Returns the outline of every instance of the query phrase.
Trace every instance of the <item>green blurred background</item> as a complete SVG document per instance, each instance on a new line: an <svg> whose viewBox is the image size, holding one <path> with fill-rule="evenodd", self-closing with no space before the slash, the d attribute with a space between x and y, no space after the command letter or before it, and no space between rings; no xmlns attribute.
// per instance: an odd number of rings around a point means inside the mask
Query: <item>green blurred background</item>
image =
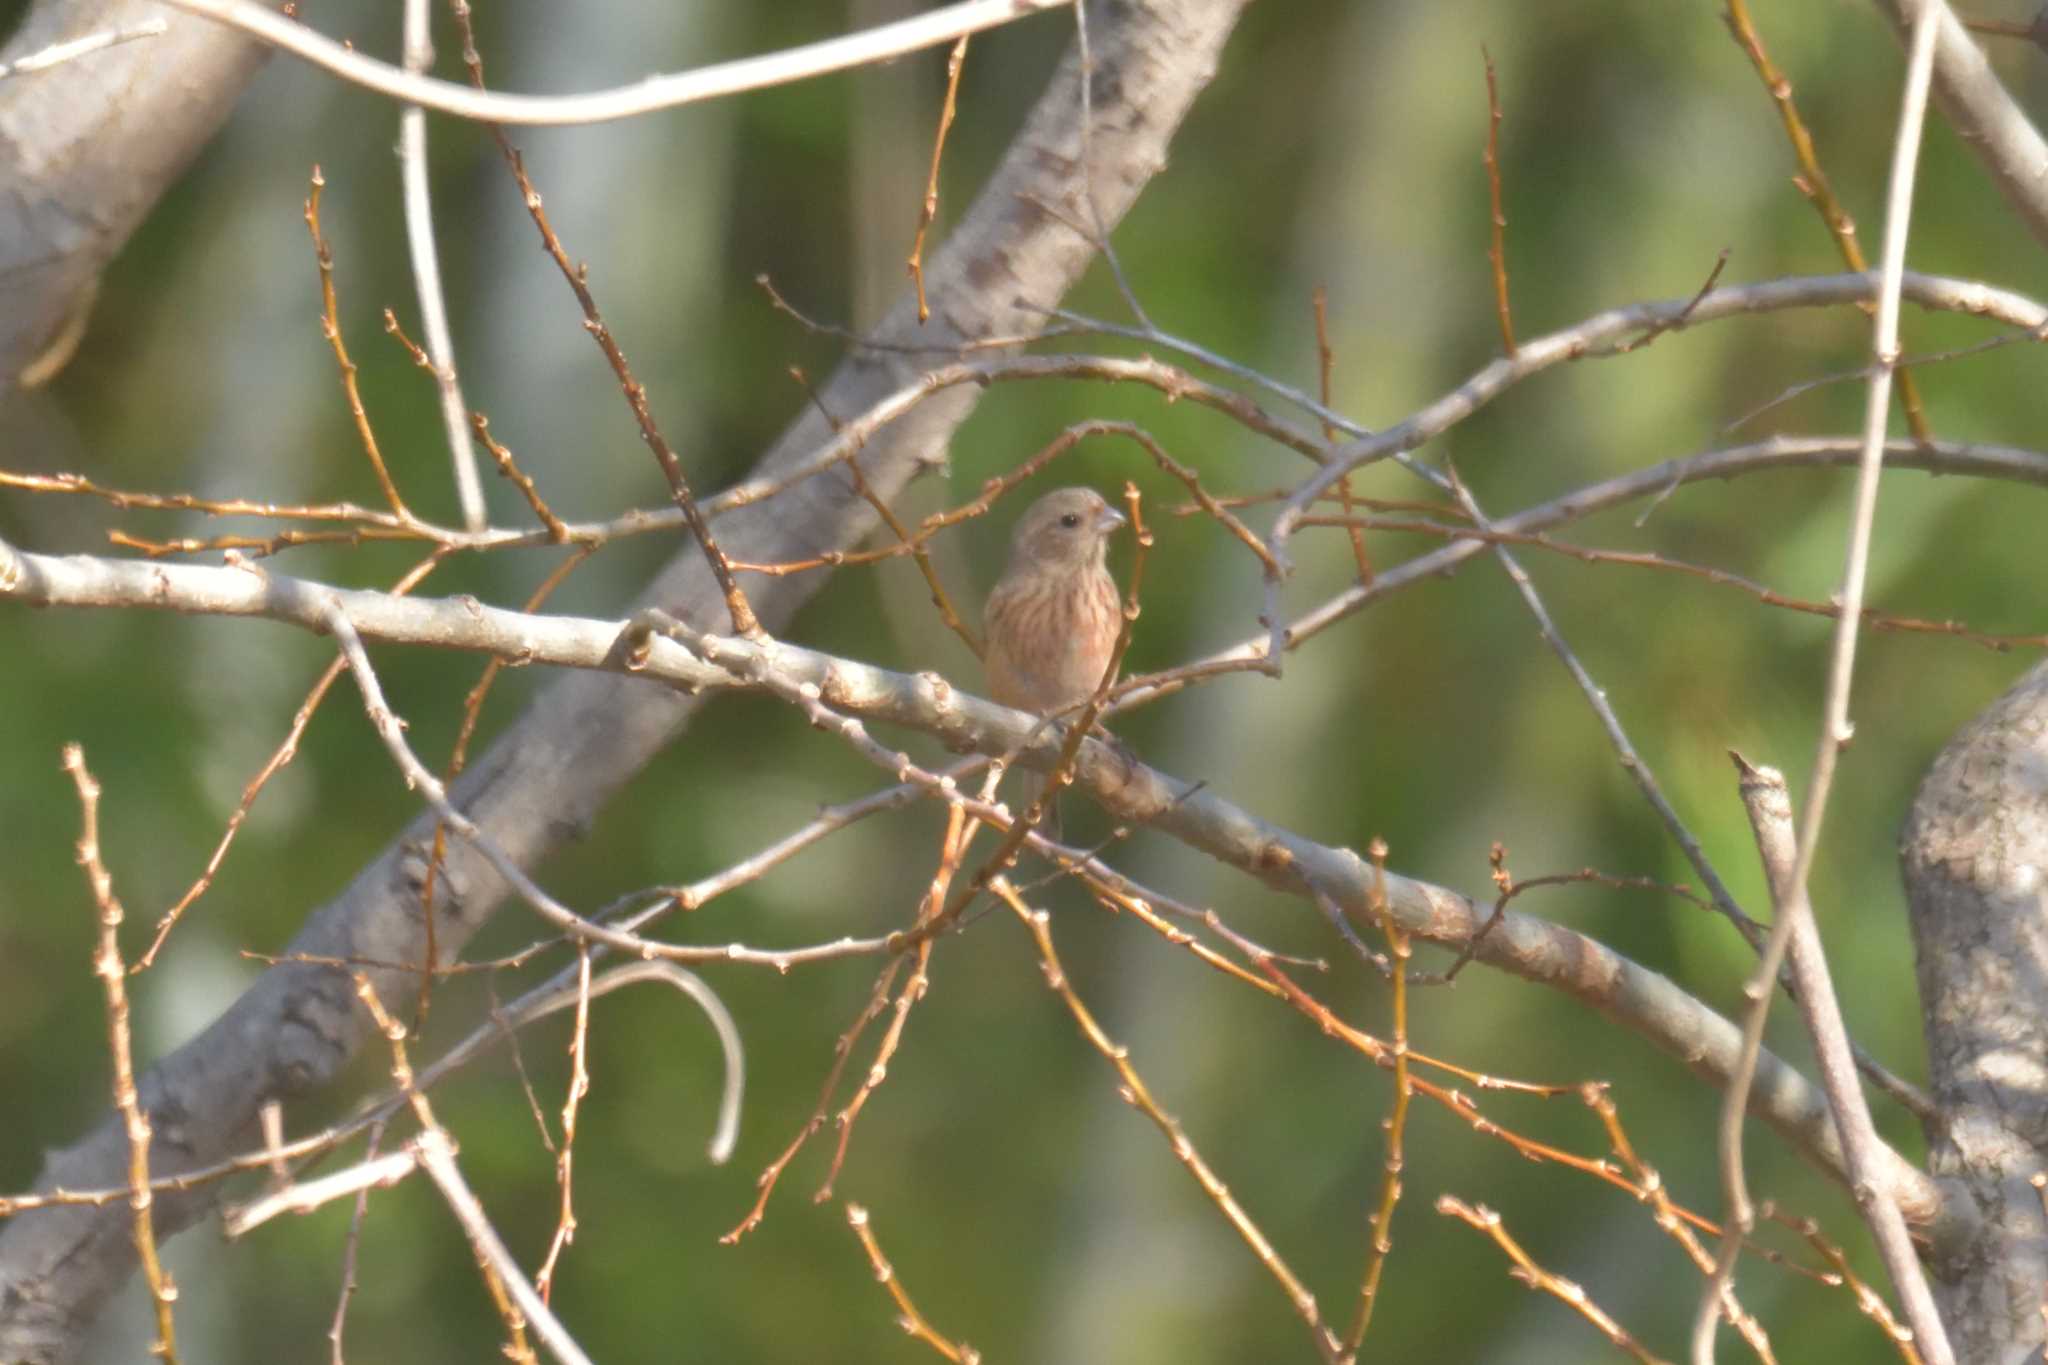
<svg viewBox="0 0 2048 1365"><path fill-rule="evenodd" d="M1313 287L1328 287L1340 408L1378 427L1437 397L1498 350L1486 259L1484 43L1499 67L1509 263L1524 338L1631 300L1691 295L1727 247L1726 283L1839 270L1760 85L1709 0L1294 2L1250 6L1215 81L1117 239L1132 282L1159 325L1296 384L1314 386ZM1003 1362L1312 1359L1306 1333L1282 1295L1081 1040L1013 919L991 914L942 945L887 1082L862 1115L837 1195L862 1202L907 1288L937 1328ZM347 334L387 457L417 509L455 517L432 387L379 327L387 305L416 333L387 103L280 58L110 271L85 347L53 387L0 410L6 468L79 472L112 486L282 501L375 500L318 327L317 277L299 210L318 161ZM615 126L518 134L536 182L700 489L735 478L802 404L785 367L828 373L837 351L769 310L749 281L761 271L817 316L871 320L900 286L944 76L941 53ZM1693 880L1497 568L1482 558L1323 634L1273 680L1237 675L1120 722L1143 756L1309 836L1357 847L1382 835L1400 872L1482 894L1495 839L1521 877L1579 869ZM61 743L78 739L105 787L103 837L139 950L149 922L186 887L332 646L266 623L6 611L0 629L0 1184L14 1191L106 1108L105 1034ZM704 1160L720 1061L701 1019L666 992L624 992L598 1004L577 1164L578 1237L554 1302L597 1360L915 1360L836 1203L813 1205L830 1131L789 1171L763 1226L733 1250L715 1241L751 1205L754 1178L800 1125L877 965L854 959L795 971L707 971L743 1027L751 1070L739 1153L722 1169ZM1350 1316L1379 1182L1390 1080L1303 1021L1061 886L1043 894L1074 983L1334 1320ZM1682 1354L1698 1279L1641 1205L1585 1176L1531 1163L1419 1101L1370 1359L1549 1362L1607 1358L1611 1348L1566 1309L1511 1282L1496 1248L1432 1208L1445 1192L1500 1209L1515 1237L1665 1356ZM1747 907L1767 912L1725 750L1804 774L1814 743L1828 625L1695 580L1527 554L1524 562L1665 788ZM567 516L663 503L660 478L483 130L434 121L435 207L467 396ZM1530 382L1421 453L1451 459L1495 514L1722 440L1721 428L1789 385L1862 364L1868 322L1849 308L1720 324ZM1908 1076L1923 1069L1893 838L1917 778L1942 741L2031 661L1948 640L1875 634L1863 647L1849 750L1813 884L1854 1035ZM165 1052L221 1010L276 947L417 811L343 684L263 797L213 888L136 991L138 1051ZM542 879L582 908L722 867L882 777L775 702L719 699ZM1711 1094L1674 1062L1560 995L1478 970L1413 1002L1415 1046L1488 1072L1538 1081L1608 1080L1632 1139L1682 1203L1715 1214ZM513 90L578 91L820 37L888 16L883 2L484 8L478 20L492 83ZM2040 493L1900 472L1886 480L1869 596L1883 609L2033 632ZM348 1213L339 1205L228 1247L204 1228L172 1244L186 1360L241 1363L324 1358ZM1838 581L1848 479L1804 471L1699 487L1571 529L1566 538L1710 563L1818 599ZM669 929L698 941L800 944L904 924L931 866L941 815L922 808L864 824ZM485 1359L499 1332L459 1231L418 1180L375 1198L346 1336L352 1360ZM1201 409L1067 382L992 389L953 446L951 474L905 494L907 517L948 505L1086 416L1137 420L1219 491L1258 491L1299 476L1300 462ZM1756 17L1874 254L1903 58L1873 4L1760 4ZM1154 514L1159 534L1133 667L1165 667L1256 631L1257 566L1210 522ZM503 1054L437 1096L471 1179L524 1264L538 1266L555 1219L553 1166ZM1926 142L1911 263L2043 296L2048 265L1949 129L1937 122ZM1351 1022L1384 1033L1388 1001L1308 909L1142 832L1118 861L1273 946L1333 960L1317 989ZM1671 899L1574 887L1523 901L1730 1007L1747 954L1723 923ZM908 564L836 575L787 632L810 646L975 681ZM975 41L947 154L941 225L968 200L1037 94L1071 30L1051 15ZM2014 346L1923 375L1939 435L2036 444L2044 412L2038 353ZM1885 1359L1890 1351L1845 1293L1752 1260L1740 1288L1786 1359ZM5 493L0 535L35 550L105 552L104 529L199 536L221 523ZM384 683L424 755L446 755L475 661L380 650ZM1825 1224L1875 1278L1850 1202L1761 1133L1750 1147L1753 1189ZM647 538L602 553L555 600L561 611L614 615L675 544ZM1491 1118L1593 1156L1606 1139L1576 1101L1484 1096ZM1129 443L1092 442L1039 482L1139 483L1158 510L1181 497ZM533 550L449 566L429 586L515 604L557 561ZM1741 435L1852 431L1863 392L1837 383L1780 406ZM944 543L940 569L970 603L998 571L1007 507ZM294 551L280 569L350 586L389 583L409 550ZM397 47L392 7L320 0L308 21L383 54ZM1294 612L1343 586L1350 552L1328 531L1299 541ZM568 1071L561 1019L530 1032L523 1060L552 1126ZM132 1286L99 1335L95 1360L140 1358L147 1299ZM485 984L465 977L439 994L429 1042L458 1037L488 1004ZM1908 313L1909 353L1980 339L1982 323ZM1992 55L2024 104L2043 95L2043 58L2009 43ZM344 1111L384 1066L367 1059L346 1092L293 1107L294 1133ZM471 951L485 957L536 938L535 921L508 905ZM484 712L493 733L541 680L512 672ZM1123 321L1117 292L1098 268L1072 304ZM1419 497L1414 478L1381 466L1360 490ZM514 490L488 479L496 519L527 523ZM1914 1126L1883 1106L1886 1133L1918 1159ZM1427 546L1381 537L1382 563Z"/></svg>

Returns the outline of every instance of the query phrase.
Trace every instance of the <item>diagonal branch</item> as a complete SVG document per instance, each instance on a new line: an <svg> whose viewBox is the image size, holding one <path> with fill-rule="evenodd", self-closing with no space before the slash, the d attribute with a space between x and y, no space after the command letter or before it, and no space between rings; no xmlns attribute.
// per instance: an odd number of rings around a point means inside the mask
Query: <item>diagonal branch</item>
<svg viewBox="0 0 2048 1365"><path fill-rule="evenodd" d="M617 645L627 628L616 622L524 614L460 599L394 598L231 568L139 564L77 556L60 559L12 552L0 541L0 591L12 582L27 600L47 604L145 605L283 620L317 631L337 609L366 640L473 650L585 670L628 666ZM1024 765L1046 771L1061 762L1064 740L1030 717L962 693L935 674L904 675L777 641L758 642L679 631L644 635L629 663L636 675L693 695L737 688L806 699L840 716L918 729L958 748L1015 756ZM1718 1086L1734 1073L1742 1045L1737 1027L1664 977L1565 927L1510 911L1482 938L1478 932L1492 911L1447 888L1386 874L1386 907L1402 932L1458 948L1479 939L1475 960L1571 995L1685 1062L1697 1074ZM1208 789L1147 767L1110 745L1090 739L1073 765L1074 781L1121 821L1143 823L1285 892L1313 902L1326 899L1368 928L1376 922L1373 869L1352 850L1324 845L1263 821ZM1842 1180L1847 1170L1825 1097L1793 1068L1765 1052L1758 1061L1750 1108L1818 1168ZM1933 1181L1891 1149L1880 1147L1874 1183L1923 1224L1942 1213ZM930 775L927 793L957 803L970 801L951 780ZM995 808L973 802L969 812L997 824L1005 817Z"/></svg>
<svg viewBox="0 0 2048 1365"><path fill-rule="evenodd" d="M1903 43L1923 9L1932 6L1938 10L1932 93L1967 148L1978 156L1995 185L2038 241L2048 243L2048 143L1996 76L1978 43L1943 0L1874 0L1895 25Z"/></svg>
<svg viewBox="0 0 2048 1365"><path fill-rule="evenodd" d="M225 119L266 51L260 44L193 16L173 15L160 35L145 42L119 44L93 55L88 77L33 77L0 82L0 396L13 389L30 366L66 333L82 328L100 272ZM19 60L61 42L165 22L165 8L153 0L39 0L0 51L0 63Z"/></svg>
<svg viewBox="0 0 2048 1365"><path fill-rule="evenodd" d="M1029 336L1091 262L1094 246L1041 207L1081 201L1085 180L1110 228L1167 160L1167 147L1192 101L1212 77L1243 0L1133 0L1090 32L1096 126L1082 158L1080 62L1071 50L982 191L925 271L932 318L920 327L907 294L875 330L878 342L950 348L978 338ZM633 677L585 672L558 680L452 788L453 803L519 865L530 868L583 831L607 801L692 719L697 700ZM344 971L291 960L270 969L206 1031L162 1059L140 1082L146 1109L177 1111L186 1121L157 1135L151 1169L173 1174L247 1147L262 1102L318 1088L334 1079L363 1040L360 1008ZM0 1359L63 1357L135 1264L124 1210L62 1209L9 1220L0 1241ZM425 950L421 900L435 820L424 813L331 902L313 911L286 955L417 963ZM809 478L767 505L738 506L715 521L720 541L743 559L775 562L851 546L875 528L873 509L839 477ZM885 500L940 461L945 443L974 406L979 390L966 386L932 397L869 442L862 456L867 484ZM505 896L503 878L467 843L454 845L433 879L435 931L443 955L459 951ZM820 393L829 411L859 412L915 381L916 365L901 353L864 354L843 364ZM41 1186L114 1186L127 1167L120 1125L105 1121L74 1145L51 1154ZM699 625L719 619L724 602L694 544L651 582L641 600ZM752 477L773 481L804 466L831 437L822 418L806 412L756 464ZM750 597L764 625L775 630L824 579L822 574L775 580ZM161 1198L158 1225L167 1236L202 1216L210 1193ZM379 991L398 989L399 973L372 971Z"/></svg>

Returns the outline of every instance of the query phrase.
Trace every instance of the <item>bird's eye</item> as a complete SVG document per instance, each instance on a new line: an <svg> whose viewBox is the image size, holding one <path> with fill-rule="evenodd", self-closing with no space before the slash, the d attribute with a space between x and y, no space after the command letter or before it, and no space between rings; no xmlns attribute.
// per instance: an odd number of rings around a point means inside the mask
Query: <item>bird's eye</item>
<svg viewBox="0 0 2048 1365"><path fill-rule="evenodd" d="M1074 529L1080 526L1082 519L1079 514L1070 512L1060 516L1059 523L1065 529Z"/></svg>

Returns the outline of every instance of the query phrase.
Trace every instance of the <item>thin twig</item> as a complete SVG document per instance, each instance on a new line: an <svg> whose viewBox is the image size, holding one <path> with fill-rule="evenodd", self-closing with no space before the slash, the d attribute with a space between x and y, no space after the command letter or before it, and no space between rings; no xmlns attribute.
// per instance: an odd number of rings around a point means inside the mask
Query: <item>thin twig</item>
<svg viewBox="0 0 2048 1365"><path fill-rule="evenodd" d="M1878 490L1893 369L1898 356L1898 319L1913 191L1938 28L1947 6L1928 2L1915 20L1887 200L1883 267L1872 346L1877 368L1869 387L1842 589L1842 614L1836 623L1820 736L1797 835L1795 864L1783 882L1772 883L1777 918L1811 921L1809 880L1840 750L1850 739L1848 709ZM1920 1348L1932 1365L1952 1365L1954 1356L1899 1206L1874 1174L1879 1141L1855 1075L1845 1028L1824 973L1810 991L1802 988L1799 1008L1814 1047L1851 1176L1851 1190L1870 1228Z"/></svg>
<svg viewBox="0 0 2048 1365"><path fill-rule="evenodd" d="M860 1113L883 1081L901 1041L911 1008L928 992L932 940L928 937L919 940L913 952L911 974L894 1001L893 1013L865 1077L848 1103L834 1117L839 1136L829 1167L813 1199L820 1204L830 1197L849 1150L849 1144ZM968 819L961 806L949 806L946 828L942 836L937 866L918 905L912 928L920 928L941 914L968 847L980 828L978 821ZM991 796L997 775L992 771L985 781L984 798Z"/></svg>
<svg viewBox="0 0 2048 1365"><path fill-rule="evenodd" d="M900 1311L899 1324L908 1335L923 1341L955 1365L978 1365L982 1358L979 1352L963 1342L956 1345L933 1327L916 1308L889 1261L885 1258L871 1227L868 1209L849 1201L845 1206L847 1220L861 1242L878 1281L886 1287Z"/></svg>
<svg viewBox="0 0 2048 1365"><path fill-rule="evenodd" d="M416 1083L406 1047L407 1030L387 1013L367 975L354 975L356 993L392 1050L392 1076L397 1093L409 1103L423 1130L406 1147L421 1168L427 1170L469 1239L485 1284L509 1332L508 1352L524 1363L533 1359L524 1330L529 1322L564 1365L590 1365L587 1358L543 1300L527 1285L524 1275L490 1223L482 1207L461 1176L454 1160L455 1142L438 1121L425 1094Z"/></svg>
<svg viewBox="0 0 2048 1365"><path fill-rule="evenodd" d="M342 380L344 392L359 438L376 479L392 511L404 519L411 516L385 465L357 385L357 368L349 356L340 326L332 254L323 234L318 213L325 180L319 165L313 166L309 194L304 206L304 217L314 245L321 284L322 303L321 330L334 351Z"/></svg>
<svg viewBox="0 0 2048 1365"><path fill-rule="evenodd" d="M1320 401L1326 409L1333 406L1332 390L1334 355L1329 333L1326 290L1319 284L1311 295L1317 342ZM1353 528L1348 535L1360 583L1369 584L1373 577L1373 567L1362 530ZM1348 475L1336 485L1339 502L1345 516L1355 515L1356 506L1350 480ZM1341 437L1335 425L1324 421L1324 437L1334 445Z"/></svg>
<svg viewBox="0 0 2048 1365"><path fill-rule="evenodd" d="M499 1287L533 1328L536 1334L563 1365L591 1365L587 1356L552 1311L526 1281L514 1257L494 1230L481 1204L462 1177L454 1158L455 1145L444 1129L431 1128L416 1136L411 1145L417 1150L421 1169L431 1178L466 1235L495 1295Z"/></svg>
<svg viewBox="0 0 2048 1365"><path fill-rule="evenodd" d="M1137 322L1149 330L1154 326L1124 269L1121 258L1113 242L1095 193L1094 154L1094 106L1095 66L1090 42L1088 4L1076 3L1071 6L1075 28L1075 45L1079 60L1078 85L1080 109L1079 136L1081 159L1081 193L1089 215L1087 224L1076 224L1055 206L1034 200L1042 209L1074 228L1092 247L1108 267L1123 300Z"/></svg>
<svg viewBox="0 0 2048 1365"><path fill-rule="evenodd" d="M327 1335L330 1343L330 1365L346 1365L343 1342L348 1308L358 1288L357 1265L363 1226L367 1216L369 1187L358 1190L343 1250L340 1291ZM378 1158L385 1126L380 1123L373 1126L366 1145L368 1159Z"/></svg>
<svg viewBox="0 0 2048 1365"><path fill-rule="evenodd" d="M240 798L200 875L158 920L150 944L131 967L131 974L149 969L179 919L210 886L257 797L272 778L296 757L298 745L313 715L346 665L339 657L328 665L297 709L286 735L255 775L245 785ZM389 590L397 597L407 593L447 559L439 548L406 573Z"/></svg>
<svg viewBox="0 0 2048 1365"><path fill-rule="evenodd" d="M432 989L440 964L435 904L435 889L445 867L447 827L437 821L419 897L424 934L419 968L420 984L414 1021L415 1031L423 1028L431 1003ZM470 744L485 700L507 663L495 657L488 662L464 701L460 724L444 774L451 781L464 770ZM563 583L597 550L595 545L583 545L557 565L525 601L524 611L537 612ZM510 466L509 451L501 463ZM536 505L543 508L535 492Z"/></svg>
<svg viewBox="0 0 2048 1365"><path fill-rule="evenodd" d="M905 265L914 283L918 321L923 324L931 314L926 299L922 259L927 233L935 220L938 203L938 180L945 140L955 118L958 89L970 36L962 33L952 50L947 63L947 87L934 140L926 189L922 200L913 245Z"/></svg>
<svg viewBox="0 0 2048 1365"><path fill-rule="evenodd" d="M810 1116L783 1150L765 1167L756 1181L758 1193L754 1204L740 1222L720 1237L721 1245L733 1246L760 1224L780 1177L811 1137L823 1128L833 1095L854 1046L861 1034L886 1009L891 987L905 960L897 955L879 973L866 1005L835 1042L834 1056Z"/></svg>
<svg viewBox="0 0 2048 1365"><path fill-rule="evenodd" d="M471 89L447 81L411 74L313 32L301 24L249 0L167 0L185 11L240 29L351 82L394 99L479 122L506 125L581 125L627 118L884 61L1067 4L1073 0L969 0L875 28L787 50L646 79L612 89L567 96L532 96Z"/></svg>
<svg viewBox="0 0 2048 1365"><path fill-rule="evenodd" d="M488 418L481 411L469 415L468 424L490 452L502 475L512 482L547 529L550 538L557 544L566 543L571 537L567 526L541 495L534 480L519 468L511 451L490 435Z"/></svg>
<svg viewBox="0 0 2048 1365"><path fill-rule="evenodd" d="M1506 221L1504 213L1498 150L1499 129L1503 116L1499 99L1495 67L1489 51L1482 44L1489 119L1487 140L1483 155L1489 193L1490 217L1489 258L1498 320L1506 354L1510 357L1516 356L1517 348L1512 322L1504 243Z"/></svg>
<svg viewBox="0 0 2048 1365"><path fill-rule="evenodd" d="M1367 849L1375 870L1372 903L1391 958L1392 1055L1395 1091L1390 1112L1384 1123L1385 1142L1380 1197L1371 1219L1371 1249L1361 1286L1358 1310L1345 1340L1346 1356L1355 1357L1369 1330L1377 1302L1380 1282L1392 1247L1391 1222L1403 1190L1404 1142L1412 1087L1409 1069L1407 967L1411 954L1411 939L1394 921L1385 890L1385 862L1388 850L1385 842L1376 836Z"/></svg>
<svg viewBox="0 0 2048 1365"><path fill-rule="evenodd" d="M117 933L125 914L101 855L98 826L99 785L87 769L81 747L74 743L63 748L63 765L74 781L81 810L81 831L76 846L77 861L84 871L98 910L99 931L93 961L93 973L100 978L105 994L113 1103L123 1122L129 1150L129 1201L133 1214L132 1235L154 1310L156 1337L150 1352L169 1365L178 1365L173 1306L179 1292L158 1257L152 1210L154 1201L148 1169L153 1125L138 1095L133 1064L125 970Z"/></svg>
<svg viewBox="0 0 2048 1365"><path fill-rule="evenodd" d="M1683 327L1690 319L1693 313L1717 283L1731 255L1730 249L1724 247L1718 254L1714 265L1682 312L1670 319L1614 347L1612 353L1618 355L1646 347L1666 333Z"/></svg>
<svg viewBox="0 0 2048 1365"><path fill-rule="evenodd" d="M1557 540L1546 534L1477 529L1433 520L1395 517L1310 515L1302 519L1301 525L1412 533L1437 537L1446 540L1530 546L1589 564L1611 564L1679 574L1738 590L1766 606L1832 619L1841 614L1839 602L1792 597L1742 575L1708 565L1673 559L1654 552L1609 550ZM1866 607L1863 614L1863 628L1879 632L1949 636L2001 653L2016 649L2048 649L2048 634L1984 632L1956 620L1935 620L1901 615Z"/></svg>
<svg viewBox="0 0 2048 1365"><path fill-rule="evenodd" d="M588 1062L589 1010L591 998L591 947L587 942L578 944L575 977L576 1010L570 1045L571 1072L561 1111L562 1139L556 1151L556 1177L560 1194L557 1224L541 1267L534 1277L535 1288L544 1301L551 1301L552 1280L561 1254L574 1237L577 1227L573 1197L574 1150L580 1106L590 1089Z"/></svg>
<svg viewBox="0 0 2048 1365"><path fill-rule="evenodd" d="M1686 1212L1672 1200L1660 1175L1638 1155L1621 1122L1619 1113L1604 1085L1589 1084L1581 1089L1581 1100L1604 1122L1612 1149L1645 1194L1657 1227L1675 1240L1702 1275L1712 1280L1719 1274L1716 1259L1705 1250ZM1722 1316L1734 1325L1763 1365L1776 1365L1774 1352L1760 1322L1741 1307L1731 1285L1723 1284L1715 1296ZM1731 1237L1729 1242L1737 1251L1757 1248L1744 1237Z"/></svg>
<svg viewBox="0 0 2048 1365"><path fill-rule="evenodd" d="M1278 1284L1309 1328L1316 1349L1326 1361L1336 1362L1341 1356L1340 1342L1321 1316L1314 1296L1286 1265L1270 1242L1198 1152L1177 1121L1160 1108L1129 1058L1129 1049L1112 1041L1077 995L1063 969L1051 938L1047 913L1027 907L1005 877L992 878L989 889L1009 906L1034 938L1047 986L1058 994L1088 1042L1112 1065L1122 1082L1120 1094L1158 1127L1176 1156Z"/></svg>
<svg viewBox="0 0 2048 1365"><path fill-rule="evenodd" d="M1912 1332L1897 1322L1881 1295L1855 1274L1844 1251L1822 1235L1819 1223L1813 1217L1793 1218L1766 1205L1763 1214L1801 1235L1830 1267L1830 1279L1849 1291L1861 1311L1878 1325L1905 1365L1922 1365L1922 1357L1915 1347Z"/></svg>
<svg viewBox="0 0 2048 1365"><path fill-rule="evenodd" d="M1800 170L1793 183L1819 214L1846 266L1859 273L1869 269L1856 232L1855 221L1837 196L1819 160L1817 149L1792 96L1793 86L1768 54L1748 12L1746 0L1726 0L1724 17L1738 45L1742 47L1774 102ZM1933 436L1913 376L1901 370L1897 375L1901 405L1913 435L1923 442Z"/></svg>
<svg viewBox="0 0 2048 1365"><path fill-rule="evenodd" d="M454 480L465 527L472 532L482 530L488 521L455 364L453 343L434 236L425 111L416 105L407 105L401 113L398 151L407 239L432 375L437 385L444 434L449 446ZM417 76L427 71L434 59L430 33L428 0L404 0L402 62L405 73Z"/></svg>
<svg viewBox="0 0 2048 1365"><path fill-rule="evenodd" d="M1660 1365L1660 1360L1593 1301L1580 1284L1547 1271L1532 1258L1506 1230L1498 1213L1484 1205L1471 1205L1446 1194L1437 1200L1437 1212L1456 1218L1489 1236L1514 1263L1514 1276L1532 1288L1550 1294L1580 1314L1614 1344L1645 1365Z"/></svg>
<svg viewBox="0 0 2048 1365"><path fill-rule="evenodd" d="M654 419L645 386L635 378L627 359L601 314L588 282L588 268L573 264L545 212L543 200L526 171L522 154L512 145L502 129L494 124L490 129L513 176L545 250L567 282L584 314L585 327L615 373L642 437L666 479L673 498L705 558L724 599L734 635L758 638L763 632L692 491L682 465ZM481 88L482 76L465 14L461 20L473 80Z"/></svg>

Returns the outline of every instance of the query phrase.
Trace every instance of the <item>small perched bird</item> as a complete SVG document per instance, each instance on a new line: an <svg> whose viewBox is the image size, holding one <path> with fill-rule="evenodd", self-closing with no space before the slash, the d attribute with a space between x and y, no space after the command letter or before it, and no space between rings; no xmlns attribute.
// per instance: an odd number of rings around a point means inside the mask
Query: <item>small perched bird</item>
<svg viewBox="0 0 2048 1365"><path fill-rule="evenodd" d="M1013 528L1008 566L987 600L984 616L986 644L984 666L991 697L1005 705L1042 716L1056 715L1088 701L1104 679L1122 623L1121 604L1116 584L1106 568L1107 539L1127 519L1091 488L1071 487L1050 492L1030 506ZM1026 805L1043 790L1043 779L1029 774L1025 790ZM1045 812L1048 830L1058 831L1054 810Z"/></svg>

